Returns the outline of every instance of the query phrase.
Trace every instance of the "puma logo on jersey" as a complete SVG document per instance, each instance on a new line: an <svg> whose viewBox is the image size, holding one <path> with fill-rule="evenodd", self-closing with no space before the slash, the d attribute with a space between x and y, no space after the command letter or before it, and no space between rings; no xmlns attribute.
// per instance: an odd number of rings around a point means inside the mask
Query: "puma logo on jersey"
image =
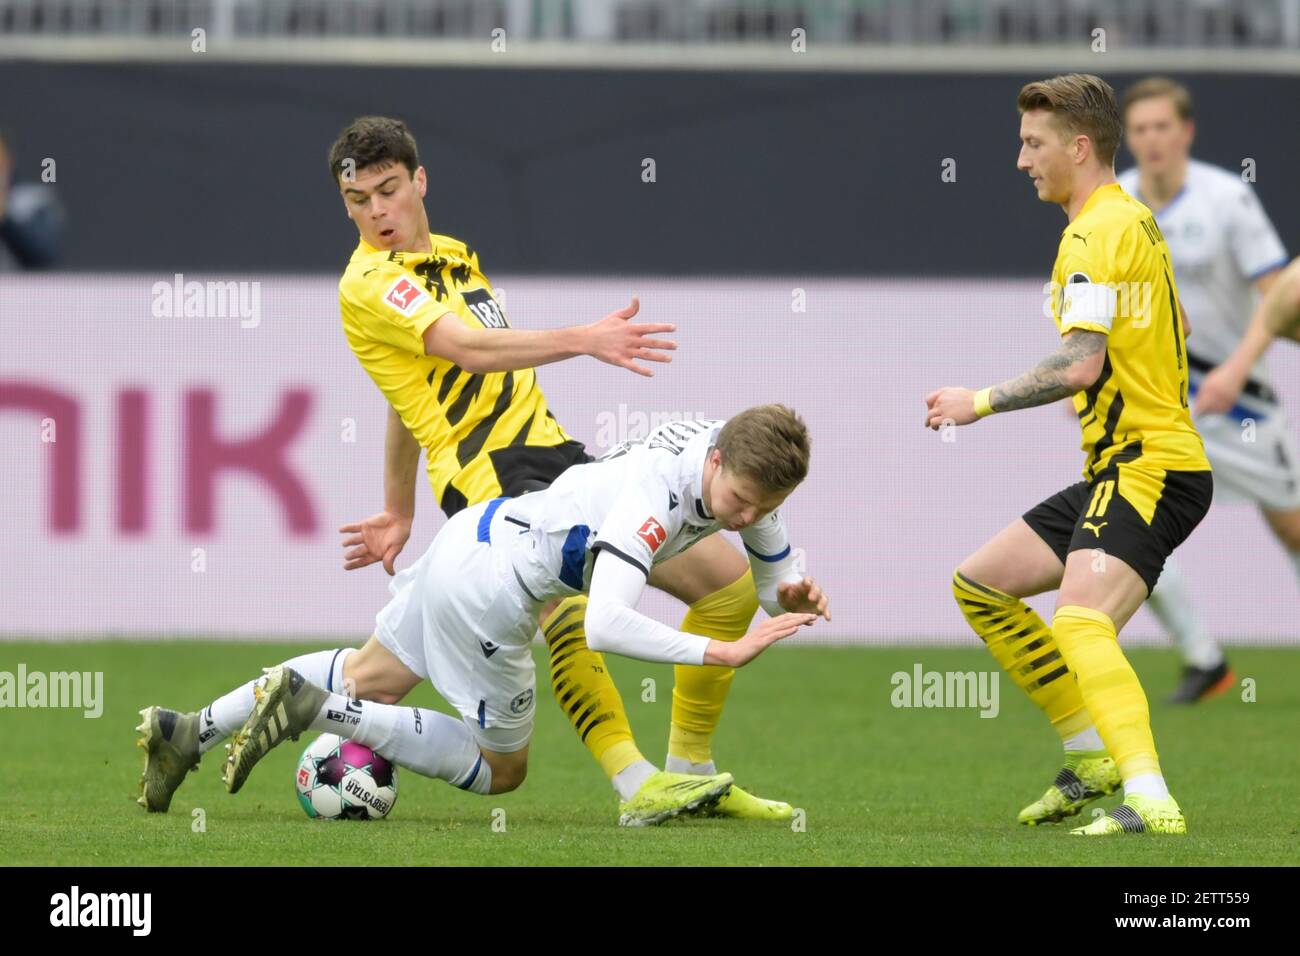
<svg viewBox="0 0 1300 956"><path fill-rule="evenodd" d="M667 535L666 531L663 527L654 517L650 517L643 524L636 534L648 545L652 554L666 541Z"/></svg>
<svg viewBox="0 0 1300 956"><path fill-rule="evenodd" d="M1094 535L1098 538L1100 537L1100 531L1108 522L1104 521L1099 524L1085 521L1081 526L1085 529L1093 531Z"/></svg>
<svg viewBox="0 0 1300 956"><path fill-rule="evenodd" d="M1072 237L1078 239L1084 243L1085 247L1087 246L1087 236L1091 236L1091 232L1083 235L1076 233L1071 233Z"/></svg>

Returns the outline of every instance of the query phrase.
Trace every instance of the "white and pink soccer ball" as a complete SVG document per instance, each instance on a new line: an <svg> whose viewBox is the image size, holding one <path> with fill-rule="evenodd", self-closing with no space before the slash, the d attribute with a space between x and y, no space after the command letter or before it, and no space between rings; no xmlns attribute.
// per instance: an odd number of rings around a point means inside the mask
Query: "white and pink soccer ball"
<svg viewBox="0 0 1300 956"><path fill-rule="evenodd" d="M309 817L328 819L381 819L391 811L397 796L397 767L364 745L329 734L322 734L306 747L299 761L296 773L296 785L299 802Z"/></svg>

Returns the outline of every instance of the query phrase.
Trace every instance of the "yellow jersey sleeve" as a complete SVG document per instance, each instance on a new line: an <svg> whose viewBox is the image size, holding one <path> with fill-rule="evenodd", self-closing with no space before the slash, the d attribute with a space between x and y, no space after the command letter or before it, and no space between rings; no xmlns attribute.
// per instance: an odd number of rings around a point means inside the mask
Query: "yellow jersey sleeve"
<svg viewBox="0 0 1300 956"><path fill-rule="evenodd" d="M1071 249L1069 243L1078 241L1070 236L1057 267L1060 277L1060 293L1059 318L1061 334L1078 329L1110 334L1116 317L1117 298L1113 277L1114 270L1101 250Z"/></svg>
<svg viewBox="0 0 1300 956"><path fill-rule="evenodd" d="M360 243L339 283L341 319L348 344L363 368L426 452L426 467L436 498L449 514L467 505L500 494L505 484L546 470L550 448L573 441L550 412L532 369L469 374L445 356L426 354L422 335L434 322L447 315L471 328L506 329L510 326L473 249L450 237L430 234L430 252L384 252Z"/></svg>
<svg viewBox="0 0 1300 956"><path fill-rule="evenodd" d="M423 287L416 278L395 262L380 260L355 272L351 269L340 285L340 300L345 312L344 320L350 339L354 336L383 343L405 351L421 354L425 351L423 334L439 318L452 310Z"/></svg>

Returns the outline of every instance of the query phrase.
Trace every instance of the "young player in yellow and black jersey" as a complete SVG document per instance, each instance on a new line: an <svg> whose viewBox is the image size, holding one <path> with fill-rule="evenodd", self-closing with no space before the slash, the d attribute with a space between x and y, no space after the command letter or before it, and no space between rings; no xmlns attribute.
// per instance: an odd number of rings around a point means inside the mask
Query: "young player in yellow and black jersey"
<svg viewBox="0 0 1300 956"><path fill-rule="evenodd" d="M1072 395L1082 430L1083 479L1033 508L960 564L952 582L959 607L1009 675L1046 714L1064 742L1064 765L1043 797L1021 810L1019 820L1030 825L1060 821L1123 785L1124 803L1073 834L1090 835L1135 832L1186 833L1184 816L1166 787L1155 748L1145 693L1118 645L1117 635L1154 587L1166 559L1205 516L1213 494L1210 466L1189 412L1184 320L1167 246L1148 208L1119 189L1113 166L1122 128L1114 91L1097 76L1075 74L1029 84L1019 94L1022 148L1017 166L1031 176L1040 199L1061 205L1070 220L1061 236L1052 281L1052 313L1063 340L1059 349L1027 374L981 391L948 387L927 395L927 426L966 425L988 415L1046 404ZM1051 628L1020 599L1059 588Z"/></svg>
<svg viewBox="0 0 1300 956"><path fill-rule="evenodd" d="M673 326L630 323L638 303L587 326L540 331L512 329L474 250L454 239L430 233L424 203L428 180L409 129L398 120L367 116L346 128L330 150L330 171L361 238L340 282L340 306L349 346L390 404L386 451L384 512L344 527L347 569L381 561L388 572L410 533L419 450L426 451L428 476L440 506L450 516L472 504L543 488L570 465L590 460L582 445L565 432L547 406L533 368L584 354L647 375L643 361L668 361L673 343L654 338ZM693 790L717 775L710 743L733 676L731 668L677 666L666 772L657 771L635 744L622 703L601 655L587 648L584 628L585 598L573 598L543 616L542 629L550 650L553 695L623 800L622 812L658 817L675 804L690 804ZM649 582L689 605L682 630L720 640L737 640L746 634L759 602L746 558L717 536L656 569ZM405 695L406 669L373 639L348 659L345 677L356 682L357 696L383 700ZM787 803L758 799L734 786L717 808L723 815L786 820L793 812Z"/></svg>
<svg viewBox="0 0 1300 956"><path fill-rule="evenodd" d="M380 251L361 239L340 281L340 306L346 338L362 366L388 400L397 421L407 428L418 446L427 450L427 473L436 498L449 517L472 503L503 495L514 496L544 484L569 465L589 459L582 446L565 433L548 408L531 366L501 371L486 371L487 366L553 360L547 351L494 356L473 351L477 334L484 348L512 345L507 337L484 333L510 327L479 264L477 254L463 243L445 236L427 235L427 252ZM445 316L449 327L433 334L443 340L440 354L426 351L425 334ZM621 330L645 336L667 326L633 325L620 321ZM635 347L650 349L655 343L641 340Z"/></svg>

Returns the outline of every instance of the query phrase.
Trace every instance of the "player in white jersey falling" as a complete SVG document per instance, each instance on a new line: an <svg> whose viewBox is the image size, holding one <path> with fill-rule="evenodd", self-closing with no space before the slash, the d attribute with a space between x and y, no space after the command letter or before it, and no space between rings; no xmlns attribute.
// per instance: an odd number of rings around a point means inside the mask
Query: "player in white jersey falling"
<svg viewBox="0 0 1300 956"><path fill-rule="evenodd" d="M1287 261L1286 251L1255 194L1240 174L1189 158L1194 132L1191 96L1184 86L1166 78L1153 77L1137 82L1122 97L1126 140L1138 166L1119 174L1119 184L1151 209L1171 251L1180 297L1192 329L1187 345L1190 380L1189 393L1194 396L1204 377L1233 354L1251 319L1253 293L1265 294ZM1300 573L1300 457L1263 361L1256 362L1244 381L1238 399L1219 414L1197 414L1195 421L1213 468L1217 500L1247 500L1256 504ZM1153 612L1176 641L1184 659L1184 675L1170 702L1192 703L1228 689L1235 678L1220 648L1199 621L1179 568L1170 560L1149 599Z"/></svg>
<svg viewBox="0 0 1300 956"><path fill-rule="evenodd" d="M272 669L255 689L256 705L231 741L224 775L228 791L237 792L256 763L275 745L308 730L332 732L364 744L398 765L482 795L515 790L524 780L534 712L535 680L531 646L539 617L559 600L581 593L589 594L586 628L589 647L654 662L743 666L773 643L828 615L827 598L813 580L796 572L779 506L807 474L809 443L803 420L782 405L752 407L728 421L671 422L653 431L643 442L621 445L596 462L570 467L546 489L516 498L499 498L465 509L446 523L421 559L393 579L391 601L377 616L376 637L414 676L429 680L462 719L420 708L351 698L316 685L285 664ZM759 601L772 617L733 643L678 631L638 613L634 608L656 565L721 529L739 531L749 554ZM674 790L691 796L684 803L629 800L620 807L621 825L644 825L714 805L731 788L732 776L724 774L679 775Z"/></svg>

